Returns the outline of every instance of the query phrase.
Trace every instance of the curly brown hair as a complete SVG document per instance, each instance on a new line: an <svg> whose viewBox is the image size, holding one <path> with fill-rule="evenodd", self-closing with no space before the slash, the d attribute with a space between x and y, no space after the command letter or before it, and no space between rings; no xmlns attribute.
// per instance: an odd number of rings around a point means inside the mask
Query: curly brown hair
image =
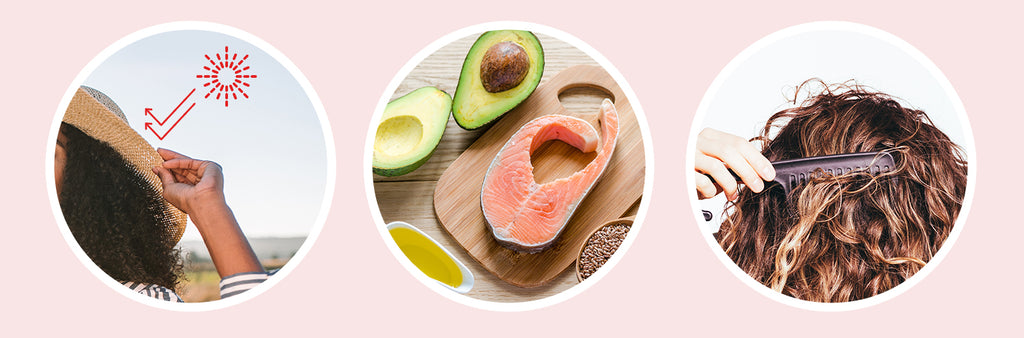
<svg viewBox="0 0 1024 338"><path fill-rule="evenodd" d="M166 205L158 192L150 188L146 182L121 155L108 145L92 138L74 126L63 122L59 131L68 139L64 144L66 158L62 183L58 196L63 215L74 237L83 250L98 267L115 280L155 284L174 290L182 279L183 262L179 250L175 248L176 239L173 233L167 231L162 219Z"/></svg>
<svg viewBox="0 0 1024 338"><path fill-rule="evenodd" d="M717 236L720 245L734 262L756 280L779 292L799 299L818 302L842 302L868 298L895 287L916 273L934 256L948 236L960 211L966 187L967 165L963 150L932 124L925 112L902 106L894 97L851 83L826 85L819 80L810 80L797 88L797 95L810 83L820 83L824 89L816 95L812 95L797 107L780 111L771 116L755 140L764 142L762 154L772 161L844 153L889 151L897 162L895 170L879 175L856 172L836 176L822 175L786 194L778 185L759 194L743 188L736 200L727 204L727 215Z"/></svg>

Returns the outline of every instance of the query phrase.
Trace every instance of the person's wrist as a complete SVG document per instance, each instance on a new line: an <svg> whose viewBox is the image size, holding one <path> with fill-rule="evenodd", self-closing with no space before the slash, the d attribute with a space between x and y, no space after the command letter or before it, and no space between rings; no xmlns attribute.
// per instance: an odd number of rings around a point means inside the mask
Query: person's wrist
<svg viewBox="0 0 1024 338"><path fill-rule="evenodd" d="M208 189L198 190L198 188L195 194L192 199L193 203L198 205L207 204L225 203L225 196L222 190L216 189Z"/></svg>
<svg viewBox="0 0 1024 338"><path fill-rule="evenodd" d="M189 203L191 211L189 215L193 220L197 227L201 227L207 224L210 219L223 215L231 213L230 209L223 197L224 196L209 196L207 197L198 197Z"/></svg>

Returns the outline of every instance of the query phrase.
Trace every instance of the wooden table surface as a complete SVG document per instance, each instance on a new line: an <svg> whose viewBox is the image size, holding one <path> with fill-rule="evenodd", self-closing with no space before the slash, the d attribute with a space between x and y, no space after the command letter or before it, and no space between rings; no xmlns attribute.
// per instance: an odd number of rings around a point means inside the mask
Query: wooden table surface
<svg viewBox="0 0 1024 338"><path fill-rule="evenodd" d="M477 299L499 302L519 302L545 298L559 293L578 284L572 265L550 283L537 288L520 288L504 282L484 269L442 228L435 215L432 203L434 188L443 171L473 142L482 134L485 130L467 131L459 127L450 117L443 138L431 158L417 170L399 177L385 177L374 175L374 187L376 197L384 222L405 221L424 231L448 249L474 273L475 285L467 295ZM473 35L454 42L433 53L417 66L399 86L393 96L392 100L423 86L434 86L450 94L454 94L463 62L469 49L479 35ZM571 66L584 64L597 65L595 61L581 51L560 40L538 34L545 53L545 68L541 85L560 71ZM581 88L567 91L560 96L560 100L570 112L596 112L601 101L608 96L599 90ZM629 212L635 215L637 205Z"/></svg>

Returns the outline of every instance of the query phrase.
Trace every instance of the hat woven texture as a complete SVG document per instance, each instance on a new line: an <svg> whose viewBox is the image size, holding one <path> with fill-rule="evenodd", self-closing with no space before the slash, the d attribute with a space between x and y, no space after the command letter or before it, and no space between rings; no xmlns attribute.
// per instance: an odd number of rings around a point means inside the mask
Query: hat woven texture
<svg viewBox="0 0 1024 338"><path fill-rule="evenodd" d="M163 164L163 160L157 152L147 141L128 125L127 118L120 109L111 99L101 92L89 87L81 86L74 96L63 118L63 122L73 125L91 137L110 146L123 157L134 170L147 184L146 188L155 191L162 196L163 189L162 184L158 176L152 172L152 168ZM185 229L187 220L187 215L164 199L165 204L163 222L166 229L172 233L175 243L180 239Z"/></svg>

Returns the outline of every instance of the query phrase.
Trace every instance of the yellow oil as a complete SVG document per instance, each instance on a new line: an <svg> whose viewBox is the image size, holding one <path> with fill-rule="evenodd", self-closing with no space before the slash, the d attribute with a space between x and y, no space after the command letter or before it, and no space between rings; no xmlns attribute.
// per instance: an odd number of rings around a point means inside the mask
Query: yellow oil
<svg viewBox="0 0 1024 338"><path fill-rule="evenodd" d="M438 246L428 238L411 229L405 228L392 228L390 232L396 243L402 251L410 260L415 265L424 273L428 276L445 284L453 287L457 287L462 284L463 277L458 265Z"/></svg>

